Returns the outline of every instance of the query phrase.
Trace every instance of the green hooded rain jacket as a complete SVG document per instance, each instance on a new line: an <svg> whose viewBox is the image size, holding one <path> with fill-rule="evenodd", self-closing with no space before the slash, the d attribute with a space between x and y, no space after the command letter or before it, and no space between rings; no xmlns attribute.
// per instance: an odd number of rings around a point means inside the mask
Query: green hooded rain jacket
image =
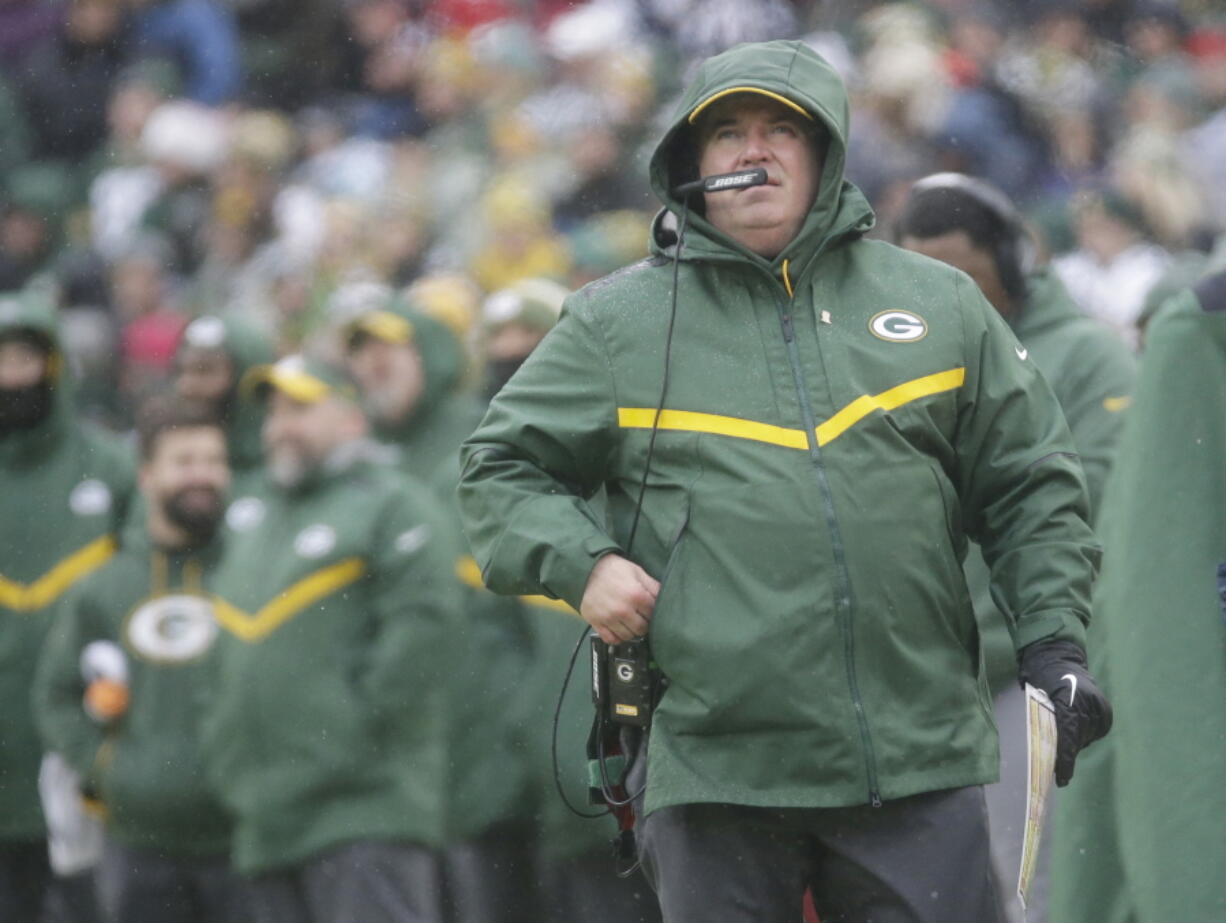
<svg viewBox="0 0 1226 923"><path fill-rule="evenodd" d="M38 840L45 834L36 783L43 751L30 709L30 692L37 658L58 601L82 578L101 567L114 553L134 488L134 471L130 456L114 438L73 418L71 388L60 351L53 309L32 293L19 295L0 295L0 334L17 328L35 331L52 344L53 404L49 416L31 429L0 434L0 695L8 705L0 711L0 840Z"/></svg>
<svg viewBox="0 0 1226 923"><path fill-rule="evenodd" d="M1083 643L1098 549L1089 530L1085 480L1056 400L1016 338L968 277L948 266L863 237L874 217L861 193L843 179L848 117L846 92L834 71L801 42L776 42L735 48L704 63L651 161L652 186L671 212L683 210L669 190L686 176L670 169L688 136L688 113L718 94L750 86L790 100L830 132L819 193L796 238L772 261L754 254L694 213L679 254L656 227L653 257L572 294L560 322L495 401L466 447L459 494L470 540L488 586L503 593L545 592L578 607L596 559L625 549L662 382L675 257L681 260L668 384L632 558L663 583L651 620L650 647L668 682L650 732L646 811L678 803L718 802L781 807L847 806L994 780L999 757L973 610L961 569L968 536L981 542L998 595L1017 622L1016 645L1057 637ZM608 524L586 502L603 484L608 495Z"/></svg>

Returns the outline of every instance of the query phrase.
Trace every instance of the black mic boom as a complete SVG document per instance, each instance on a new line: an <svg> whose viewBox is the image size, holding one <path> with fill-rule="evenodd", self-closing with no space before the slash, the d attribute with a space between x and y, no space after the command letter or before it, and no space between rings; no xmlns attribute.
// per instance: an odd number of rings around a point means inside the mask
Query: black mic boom
<svg viewBox="0 0 1226 923"><path fill-rule="evenodd" d="M747 188L767 183L767 171L763 168L755 168L750 170L713 175L679 185L673 189L673 194L683 198L700 191L705 193Z"/></svg>

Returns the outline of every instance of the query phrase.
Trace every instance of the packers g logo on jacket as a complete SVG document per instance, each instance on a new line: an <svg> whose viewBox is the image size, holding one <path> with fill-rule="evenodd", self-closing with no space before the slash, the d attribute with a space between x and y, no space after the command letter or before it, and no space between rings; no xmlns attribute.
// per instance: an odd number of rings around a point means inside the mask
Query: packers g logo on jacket
<svg viewBox="0 0 1226 923"><path fill-rule="evenodd" d="M915 342L925 337L928 331L926 321L918 315L908 311L895 309L879 312L870 319L869 324L870 332L880 339L898 342Z"/></svg>
<svg viewBox="0 0 1226 923"><path fill-rule="evenodd" d="M134 652L149 660L167 663L180 663L195 659L206 653L215 639L218 628L210 603L202 597L182 594L158 597L139 606L128 618L124 627L125 641Z"/></svg>

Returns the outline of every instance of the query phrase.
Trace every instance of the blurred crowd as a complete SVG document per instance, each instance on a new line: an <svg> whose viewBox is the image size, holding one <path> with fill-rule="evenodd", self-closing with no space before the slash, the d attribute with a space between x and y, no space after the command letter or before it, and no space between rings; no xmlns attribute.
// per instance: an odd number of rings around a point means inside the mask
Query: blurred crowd
<svg viewBox="0 0 1226 923"><path fill-rule="evenodd" d="M279 351L328 351L328 333L365 299L403 291L475 343L482 298L524 277L544 277L573 288L645 255L646 228L655 207L646 188L644 161L658 122L695 60L742 40L803 36L840 69L854 95L848 176L870 197L885 234L911 180L941 168L987 177L1022 205L1084 309L1130 333L1149 285L1209 249L1226 213L1226 17L1209 2L1162 3L1145 0L1034 0L1011 4L945 0L920 3L646 0L7 0L0 4L0 291L36 284L54 288L89 414L112 426L127 426L133 405L165 379L178 334L191 317L205 312L243 315L275 340Z"/></svg>

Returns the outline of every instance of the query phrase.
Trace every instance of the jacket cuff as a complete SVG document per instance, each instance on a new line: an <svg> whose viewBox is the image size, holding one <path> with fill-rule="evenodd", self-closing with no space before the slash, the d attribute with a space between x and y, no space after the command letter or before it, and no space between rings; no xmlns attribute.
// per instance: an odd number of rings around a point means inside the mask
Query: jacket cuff
<svg viewBox="0 0 1226 923"><path fill-rule="evenodd" d="M1038 641L1049 640L1062 640L1071 642L1079 646L1082 650L1086 650L1086 631L1084 623L1076 614L1067 610L1050 610L1027 618L1018 624L1014 641L1016 651L1020 652L1025 647Z"/></svg>
<svg viewBox="0 0 1226 923"><path fill-rule="evenodd" d="M598 534L589 536L573 546L555 549L546 561L541 573L541 583L548 595L562 599L578 612L589 577L598 560L607 554L620 551L620 546L608 536Z"/></svg>

